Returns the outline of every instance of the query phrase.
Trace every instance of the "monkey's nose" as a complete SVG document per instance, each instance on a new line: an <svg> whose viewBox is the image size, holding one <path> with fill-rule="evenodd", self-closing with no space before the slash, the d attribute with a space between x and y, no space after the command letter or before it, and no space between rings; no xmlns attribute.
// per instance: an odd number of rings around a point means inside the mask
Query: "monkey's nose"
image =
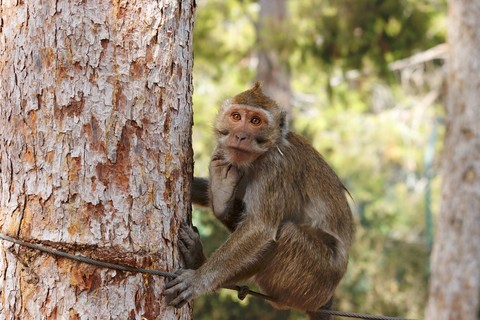
<svg viewBox="0 0 480 320"><path fill-rule="evenodd" d="M236 133L235 135L236 139L240 142L248 138L248 135L246 133L240 132L241 133Z"/></svg>

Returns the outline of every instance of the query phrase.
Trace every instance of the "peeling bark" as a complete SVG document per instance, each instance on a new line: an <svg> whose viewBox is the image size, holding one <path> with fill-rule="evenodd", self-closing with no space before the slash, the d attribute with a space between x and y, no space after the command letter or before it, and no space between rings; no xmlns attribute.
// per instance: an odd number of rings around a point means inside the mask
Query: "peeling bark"
<svg viewBox="0 0 480 320"><path fill-rule="evenodd" d="M194 1L99 0L17 1L0 1L0 232L29 241L42 242L66 251L145 268L173 271L180 267L175 244L179 223L190 215L189 189L192 172L191 128L192 124L192 37ZM178 311L165 306L162 294L164 278L103 269L40 253L2 241L0 247L0 319L190 319L189 307Z"/></svg>
<svg viewBox="0 0 480 320"><path fill-rule="evenodd" d="M431 261L431 275L429 299L426 312L426 320L444 320L451 319L474 320L478 319L480 302L480 76L480 5L479 1L461 0L449 0L448 38L449 52L448 61L448 92L446 106L446 134L443 164L442 201L436 236Z"/></svg>

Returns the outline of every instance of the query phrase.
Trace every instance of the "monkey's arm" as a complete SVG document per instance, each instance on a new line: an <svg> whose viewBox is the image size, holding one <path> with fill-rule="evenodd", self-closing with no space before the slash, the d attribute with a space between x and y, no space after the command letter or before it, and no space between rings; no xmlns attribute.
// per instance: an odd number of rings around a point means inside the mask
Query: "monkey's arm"
<svg viewBox="0 0 480 320"><path fill-rule="evenodd" d="M210 179L204 178L194 177L192 183L191 192L192 202L197 205L207 207L211 206L216 216L221 216L233 206L231 203L235 197L237 187L243 174L224 159L223 155L217 151L212 157L209 168L210 174Z"/></svg>
<svg viewBox="0 0 480 320"><path fill-rule="evenodd" d="M231 232L235 229L241 219L241 214L244 209L244 205L242 199L238 197L243 196L243 190L238 193L237 183L239 179L236 177L232 179L232 174L220 177L217 173L212 179L212 189L209 193L209 181L205 178L194 177L191 192L192 200L193 204L205 207L211 206L214 214Z"/></svg>
<svg viewBox="0 0 480 320"><path fill-rule="evenodd" d="M204 207L208 207L210 206L209 195L209 184L208 179L204 178L194 177L193 180L191 191L192 202L197 205L203 206Z"/></svg>
<svg viewBox="0 0 480 320"><path fill-rule="evenodd" d="M276 229L266 227L253 221L246 221L240 225L224 244L214 252L208 260L198 270L181 270L176 278L166 284L165 296L169 305L177 307L180 307L192 299L204 293L209 292L232 282L250 277L263 265L265 260L274 250L276 245L275 241L276 233Z"/></svg>
<svg viewBox="0 0 480 320"><path fill-rule="evenodd" d="M243 211L243 203L242 199L245 191L244 183L242 183L243 173L237 168L228 162L220 155L214 155L212 158L209 169L210 173L210 198L212 210L215 216L233 233L241 219L241 214Z"/></svg>

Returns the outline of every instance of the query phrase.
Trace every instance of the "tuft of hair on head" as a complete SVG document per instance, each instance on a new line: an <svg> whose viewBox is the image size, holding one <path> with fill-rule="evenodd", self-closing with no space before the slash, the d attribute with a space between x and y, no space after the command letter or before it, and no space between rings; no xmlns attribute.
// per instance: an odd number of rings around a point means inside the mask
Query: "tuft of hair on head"
<svg viewBox="0 0 480 320"><path fill-rule="evenodd" d="M267 110L280 109L276 102L264 94L261 87L261 82L257 81L252 88L238 94L231 99L231 103L236 104L240 104L252 106L261 108Z"/></svg>

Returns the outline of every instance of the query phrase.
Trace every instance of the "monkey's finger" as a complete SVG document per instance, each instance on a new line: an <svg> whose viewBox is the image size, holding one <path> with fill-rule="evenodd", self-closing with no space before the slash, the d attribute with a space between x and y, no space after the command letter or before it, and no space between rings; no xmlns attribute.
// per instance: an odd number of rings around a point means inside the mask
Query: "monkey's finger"
<svg viewBox="0 0 480 320"><path fill-rule="evenodd" d="M177 243L178 248L180 252L183 256L185 256L193 252L192 246L184 242L185 241L178 240Z"/></svg>
<svg viewBox="0 0 480 320"><path fill-rule="evenodd" d="M188 286L186 282L181 282L165 290L164 291L164 295L166 299L168 305L175 306L180 304L186 297L191 296L191 294L185 294L186 291L190 291Z"/></svg>
<svg viewBox="0 0 480 320"><path fill-rule="evenodd" d="M194 246L196 241L196 235L193 231L181 230L179 232L179 241L186 245L187 248L190 248Z"/></svg>
<svg viewBox="0 0 480 320"><path fill-rule="evenodd" d="M177 279L179 278L177 277L172 280L167 282L164 287L165 291L164 289L164 292L166 295L167 291L171 293L172 292L174 291L169 289L171 289L175 287L178 283Z"/></svg>
<svg viewBox="0 0 480 320"><path fill-rule="evenodd" d="M175 275L180 276L187 272L189 270L185 269L178 269L175 273Z"/></svg>
<svg viewBox="0 0 480 320"><path fill-rule="evenodd" d="M225 159L225 155L224 154L216 153L214 154L213 154L211 158L211 162L220 160L224 160Z"/></svg>
<svg viewBox="0 0 480 320"><path fill-rule="evenodd" d="M183 228L178 231L179 239L190 239L193 232L194 231L189 228Z"/></svg>
<svg viewBox="0 0 480 320"><path fill-rule="evenodd" d="M168 292L169 293L165 292L164 292L164 294L165 300L168 306L171 302L172 301L176 298L177 294L175 291L174 293Z"/></svg>
<svg viewBox="0 0 480 320"><path fill-rule="evenodd" d="M192 225L192 226L189 225L183 222L179 231L179 236L183 238L187 238L186 237L194 239L199 238L199 233L198 228Z"/></svg>
<svg viewBox="0 0 480 320"><path fill-rule="evenodd" d="M165 284L165 289L167 289L172 288L176 286L184 281L184 278L182 277L183 271L184 270L180 269L176 272L175 271L175 275L177 275L177 277L169 281Z"/></svg>
<svg viewBox="0 0 480 320"><path fill-rule="evenodd" d="M243 177L243 173L242 173L238 170L234 166L230 164L227 169L227 170L225 178L231 179L229 180L236 183L234 184L236 185L238 181L239 180Z"/></svg>
<svg viewBox="0 0 480 320"><path fill-rule="evenodd" d="M178 285L183 281L179 279L179 277L176 278L170 281L165 284L165 291L173 292L174 291L179 288L174 288Z"/></svg>
<svg viewBox="0 0 480 320"><path fill-rule="evenodd" d="M165 296L168 297L175 297L188 288L188 286L185 282L181 282L173 285L170 285L172 281L170 281L165 288L164 293Z"/></svg>
<svg viewBox="0 0 480 320"><path fill-rule="evenodd" d="M174 299L172 300L168 303L169 306L173 306L176 308L180 308L184 306L190 300L192 296L192 294L191 290L186 290L182 292Z"/></svg>
<svg viewBox="0 0 480 320"><path fill-rule="evenodd" d="M188 253L189 251L186 245L182 240L178 240L177 243L179 249L183 256L184 253Z"/></svg>
<svg viewBox="0 0 480 320"><path fill-rule="evenodd" d="M227 166L231 165L230 162L229 162L222 158L223 159L212 159L211 163L211 167L215 169L219 169L218 168L222 169Z"/></svg>
<svg viewBox="0 0 480 320"><path fill-rule="evenodd" d="M195 239L193 238L198 238L200 237L199 234L198 228L194 226L190 227L192 228L185 229L185 231L189 236L190 238Z"/></svg>
<svg viewBox="0 0 480 320"><path fill-rule="evenodd" d="M184 229L185 228L189 228L189 224L185 221L181 221L180 228L181 226L180 230Z"/></svg>
<svg viewBox="0 0 480 320"><path fill-rule="evenodd" d="M191 261L192 253L193 249L186 246L183 242L179 241L178 242L178 248L183 259L186 264L187 268L188 267L190 266L189 261Z"/></svg>

